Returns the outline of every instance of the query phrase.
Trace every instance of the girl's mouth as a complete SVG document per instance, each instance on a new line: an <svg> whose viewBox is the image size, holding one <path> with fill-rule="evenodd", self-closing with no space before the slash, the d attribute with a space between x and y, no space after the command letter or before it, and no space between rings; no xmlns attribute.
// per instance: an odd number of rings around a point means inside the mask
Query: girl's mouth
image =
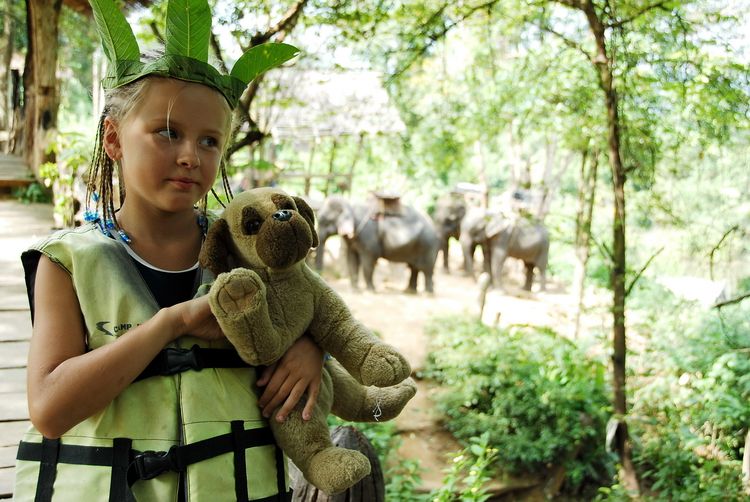
<svg viewBox="0 0 750 502"><path fill-rule="evenodd" d="M183 190L187 190L197 183L189 178L172 178L168 180L168 181L179 189Z"/></svg>

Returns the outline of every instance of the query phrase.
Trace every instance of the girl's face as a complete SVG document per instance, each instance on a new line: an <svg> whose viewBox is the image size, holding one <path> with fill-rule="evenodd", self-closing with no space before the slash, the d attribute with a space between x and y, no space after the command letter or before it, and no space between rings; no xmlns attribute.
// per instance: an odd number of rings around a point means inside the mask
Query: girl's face
<svg viewBox="0 0 750 502"><path fill-rule="evenodd" d="M230 111L223 97L216 91L203 85L172 79L152 78L140 101L119 124L108 118L104 122L104 146L107 154L121 165L127 205L144 204L160 211L173 212L192 208L212 187L217 173L229 129Z"/></svg>

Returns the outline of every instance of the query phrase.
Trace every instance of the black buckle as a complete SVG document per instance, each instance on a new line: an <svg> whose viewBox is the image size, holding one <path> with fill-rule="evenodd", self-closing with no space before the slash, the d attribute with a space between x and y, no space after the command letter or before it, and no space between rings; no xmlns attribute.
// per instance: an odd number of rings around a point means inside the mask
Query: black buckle
<svg viewBox="0 0 750 502"><path fill-rule="evenodd" d="M176 450L177 446L172 446L167 452L146 451L134 457L134 463L139 479L144 480L148 480L158 476L164 472L169 470L178 472L182 470L177 460Z"/></svg>
<svg viewBox="0 0 750 502"><path fill-rule="evenodd" d="M171 375L192 369L198 371L203 369L202 359L199 353L201 349L198 345L194 345L191 349L166 348L164 351L165 355L164 364L160 373L162 375Z"/></svg>

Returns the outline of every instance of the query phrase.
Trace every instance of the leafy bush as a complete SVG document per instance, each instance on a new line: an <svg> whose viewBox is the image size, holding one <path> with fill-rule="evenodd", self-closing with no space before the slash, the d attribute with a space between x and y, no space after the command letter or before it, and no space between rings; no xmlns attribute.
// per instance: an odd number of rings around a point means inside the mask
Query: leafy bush
<svg viewBox="0 0 750 502"><path fill-rule="evenodd" d="M33 182L25 187L20 187L13 189L12 193L13 197L26 204L31 203L47 203L51 202L51 196L48 190L45 189L42 185L37 182Z"/></svg>
<svg viewBox="0 0 750 502"><path fill-rule="evenodd" d="M479 437L470 439L470 445L455 455L443 481L442 487L430 493L430 501L435 502L451 502L458 499L467 502L486 502L490 497L488 484L491 479L490 468L496 462L497 450L489 445L489 433L486 432Z"/></svg>
<svg viewBox="0 0 750 502"><path fill-rule="evenodd" d="M588 358L568 340L546 329L519 328L506 331L486 326L460 318L445 318L433 322L427 329L433 341L424 375L440 382L446 391L438 396L438 407L446 416L446 427L460 440L468 442L485 432L489 434L489 445L498 450L498 463L508 472L543 472L548 466L563 464L567 469L568 489L573 490L588 480L600 478L610 470L610 458L604 450L605 425L609 414L608 395L604 365Z"/></svg>
<svg viewBox="0 0 750 502"><path fill-rule="evenodd" d="M636 438L635 459L647 487L655 493L653 500L687 501L698 500L747 500L742 491L741 464L743 443L750 419L750 345L750 308L741 305L726 307L720 313L699 309L694 305L665 297L661 303L655 303L649 311L644 303L643 323L638 329L651 340L634 361L640 372L633 380L633 409L632 434Z"/></svg>

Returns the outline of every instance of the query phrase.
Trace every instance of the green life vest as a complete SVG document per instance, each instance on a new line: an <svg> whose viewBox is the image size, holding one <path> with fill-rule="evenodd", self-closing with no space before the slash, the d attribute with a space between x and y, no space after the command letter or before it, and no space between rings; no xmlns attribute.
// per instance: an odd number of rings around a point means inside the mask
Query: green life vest
<svg viewBox="0 0 750 502"><path fill-rule="evenodd" d="M142 376L130 385L105 408L72 428L58 440L46 440L33 426L26 432L19 448L14 492L15 500L96 501L132 500L161 502L177 500L181 474L186 501L260 500L265 501L290 500L285 458L276 444L257 404L255 368L243 365L227 341L208 342L194 337L185 336L177 340L156 359ZM69 272L83 313L88 350L94 350L127 335L128 331L151 318L158 310L158 305L121 243L103 235L94 223L76 229L57 232L22 254L33 316L33 281L41 252ZM213 279L208 271L201 271L204 285Z"/></svg>

